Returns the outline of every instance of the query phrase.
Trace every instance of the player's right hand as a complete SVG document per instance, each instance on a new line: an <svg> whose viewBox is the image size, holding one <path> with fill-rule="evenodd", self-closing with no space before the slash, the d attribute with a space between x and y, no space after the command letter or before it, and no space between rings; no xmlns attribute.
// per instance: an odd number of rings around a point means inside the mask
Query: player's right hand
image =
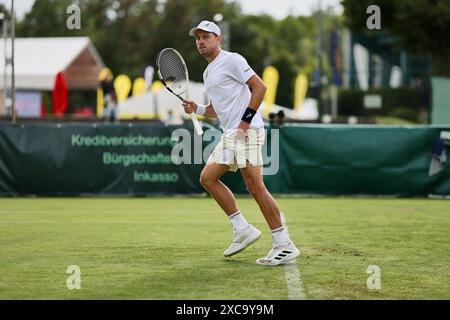
<svg viewBox="0 0 450 320"><path fill-rule="evenodd" d="M184 106L184 110L187 114L191 114L193 112L195 113L197 109L197 104L195 102L191 101L184 100L182 104L183 108Z"/></svg>

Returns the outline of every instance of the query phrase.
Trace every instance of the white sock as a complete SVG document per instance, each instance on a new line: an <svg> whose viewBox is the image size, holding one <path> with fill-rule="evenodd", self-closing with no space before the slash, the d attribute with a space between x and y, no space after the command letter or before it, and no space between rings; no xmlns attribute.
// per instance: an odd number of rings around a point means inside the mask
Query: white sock
<svg viewBox="0 0 450 320"><path fill-rule="evenodd" d="M272 235L274 243L278 245L283 245L287 244L291 241L287 231L285 227L282 227L272 230Z"/></svg>
<svg viewBox="0 0 450 320"><path fill-rule="evenodd" d="M236 232L240 232L245 229L249 226L249 224L240 212L240 211L237 212L229 216L229 219L233 227L233 228Z"/></svg>

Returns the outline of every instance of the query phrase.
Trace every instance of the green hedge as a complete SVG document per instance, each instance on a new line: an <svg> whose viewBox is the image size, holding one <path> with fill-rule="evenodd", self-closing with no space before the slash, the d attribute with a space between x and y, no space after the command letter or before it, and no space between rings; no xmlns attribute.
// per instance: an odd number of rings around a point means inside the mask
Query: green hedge
<svg viewBox="0 0 450 320"><path fill-rule="evenodd" d="M339 89L338 96L339 114L346 116L389 116L396 117L411 121L417 121L419 115L420 99L419 93L414 89L407 87L395 89L388 88L372 89L367 91L363 91L358 89ZM364 96L373 94L382 96L382 108L378 109L368 109L364 107Z"/></svg>

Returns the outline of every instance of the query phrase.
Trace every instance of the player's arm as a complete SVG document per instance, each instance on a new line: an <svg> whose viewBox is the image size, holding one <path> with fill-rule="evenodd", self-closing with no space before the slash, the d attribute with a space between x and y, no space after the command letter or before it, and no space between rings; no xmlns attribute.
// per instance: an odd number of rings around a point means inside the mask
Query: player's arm
<svg viewBox="0 0 450 320"><path fill-rule="evenodd" d="M243 130L245 132L250 126L251 121L253 117L262 103L267 88L264 83L259 76L255 74L255 75L251 76L246 83L249 87L251 91L251 98L248 106L243 116L240 124L238 128Z"/></svg>
<svg viewBox="0 0 450 320"><path fill-rule="evenodd" d="M267 88L262 80L259 76L255 74L251 77L250 78L246 83L249 87L251 91L251 97L250 102L248 107L256 111L257 111L263 101L265 93L267 89Z"/></svg>
<svg viewBox="0 0 450 320"><path fill-rule="evenodd" d="M204 116L211 118L217 118L217 114L216 113L211 102L207 105L206 104L205 111L206 109Z"/></svg>
<svg viewBox="0 0 450 320"><path fill-rule="evenodd" d="M196 103L192 101L184 101L182 104L186 113L191 114L192 112L211 118L215 118L218 116L215 112L211 102L208 104L204 106L203 105L199 105Z"/></svg>

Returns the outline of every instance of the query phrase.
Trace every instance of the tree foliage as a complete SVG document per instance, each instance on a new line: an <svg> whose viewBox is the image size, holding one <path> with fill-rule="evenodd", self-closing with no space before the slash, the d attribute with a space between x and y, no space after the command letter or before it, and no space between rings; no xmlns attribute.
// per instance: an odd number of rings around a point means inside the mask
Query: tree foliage
<svg viewBox="0 0 450 320"><path fill-rule="evenodd" d="M443 65L444 68L439 70L438 73L444 73L450 75L450 34L450 1L430 0L400 0L396 1L386 0L341 0L344 7L345 24L350 27L352 31L370 33L377 33L377 30L368 31L366 27L366 20L368 17L366 10L369 5L379 5L381 12L382 30L388 30L395 39L398 47L417 54L429 54L433 57L435 65Z"/></svg>
<svg viewBox="0 0 450 320"><path fill-rule="evenodd" d="M214 14L221 13L230 26L230 51L241 53L260 76L265 66L274 65L280 73L280 81L276 103L290 107L293 103L295 77L300 70L310 75L316 65L316 16L306 17L289 16L281 20L277 20L267 15L254 16L250 15L243 15L237 3L224 0L96 0L78 0L81 11L81 30L70 30L66 28L67 8L72 2L71 0L36 0L31 10L18 25L17 35L23 37L78 36L89 36L107 65L115 75L124 73L133 78L142 75L146 66L154 65L157 53L164 47L175 47L184 57L189 69L190 77L195 81L202 81L202 75L207 63L197 52L194 39L188 36L188 30L204 19L213 20ZM328 32L334 20L328 12L323 31ZM325 56L328 37L326 32L324 36Z"/></svg>

